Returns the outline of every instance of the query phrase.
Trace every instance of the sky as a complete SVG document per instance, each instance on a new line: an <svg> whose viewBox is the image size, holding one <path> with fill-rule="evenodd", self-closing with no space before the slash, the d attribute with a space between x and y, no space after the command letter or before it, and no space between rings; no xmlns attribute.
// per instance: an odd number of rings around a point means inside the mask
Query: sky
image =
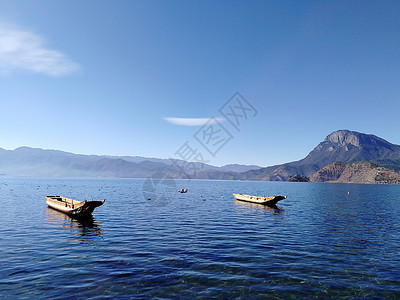
<svg viewBox="0 0 400 300"><path fill-rule="evenodd" d="M163 158L183 158L194 161L203 161L218 166L233 163L267 166L302 159L331 132L342 128L376 135L400 145L399 124L400 104L400 1L394 1L160 1L46 0L28 1L0 1L0 147L9 150L22 146L60 150L82 154L141 156Z"/></svg>

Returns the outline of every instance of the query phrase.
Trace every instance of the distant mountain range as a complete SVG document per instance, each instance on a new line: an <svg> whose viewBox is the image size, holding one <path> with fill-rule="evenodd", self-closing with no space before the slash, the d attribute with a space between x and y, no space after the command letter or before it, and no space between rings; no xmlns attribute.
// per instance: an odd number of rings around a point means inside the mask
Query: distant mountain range
<svg viewBox="0 0 400 300"><path fill-rule="evenodd" d="M46 150L37 148L21 147L14 150L7 150L0 148L0 175L7 176L57 177L99 177L122 178L145 178L151 176L157 178L161 178L167 176L174 178L186 178L191 177L195 178L230 179L237 179L240 172L261 168L259 166L251 165L250 166L233 164L219 167L197 162L188 164L187 162L180 160L149 158L134 156L108 156L86 155L75 154L56 150Z"/></svg>
<svg viewBox="0 0 400 300"><path fill-rule="evenodd" d="M255 165L242 165L234 164L218 167L201 163L190 163L180 160L163 159L134 156L111 156L81 155L55 150L47 150L25 147L21 147L14 150L5 150L0 147L0 175L7 176L62 177L96 177L129 178L162 177L167 176L174 178L249 180L285 181L307 180L322 182L392 183L400 183L400 152L400 147L376 136L347 130L338 130L329 135L303 159L294 162L262 168Z"/></svg>

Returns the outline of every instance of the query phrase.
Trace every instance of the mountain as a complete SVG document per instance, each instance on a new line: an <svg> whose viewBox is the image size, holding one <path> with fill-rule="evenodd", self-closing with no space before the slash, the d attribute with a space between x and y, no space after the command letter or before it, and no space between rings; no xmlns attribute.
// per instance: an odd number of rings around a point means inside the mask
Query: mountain
<svg viewBox="0 0 400 300"><path fill-rule="evenodd" d="M174 178L188 178L219 179L238 179L239 175L235 170L248 170L252 168L261 168L257 166L247 166L237 165L218 167L196 162L192 164L181 160L162 159L127 156L120 157L114 156L81 155L55 150L47 150L35 148L21 147L14 150L7 150L0 148L0 175L5 176L59 177L98 177L131 178L143 178L151 176L160 178L167 176ZM187 170L182 171L185 165Z"/></svg>
<svg viewBox="0 0 400 300"><path fill-rule="evenodd" d="M193 162L194 166L199 170L206 171L218 171L231 172L240 173L245 172L251 170L256 170L261 168L260 166L254 165L227 164L221 167L218 167L211 165L199 162ZM150 158L138 156L105 156L103 157L118 159L122 159L131 162L139 163L145 161L149 161L153 162L162 163L166 165L172 165L174 161L170 159Z"/></svg>
<svg viewBox="0 0 400 300"><path fill-rule="evenodd" d="M361 133L347 130L338 130L329 135L303 159L298 161L293 162L250 171L243 173L243 179L254 180L273 180L275 181L286 180L294 175L310 176L324 167L335 162L347 162L368 161L395 171L400 170L400 146L392 144L385 140L374 135Z"/></svg>
<svg viewBox="0 0 400 300"><path fill-rule="evenodd" d="M230 172L234 172L239 173L246 172L252 170L257 170L261 168L260 166L252 165L245 165L233 164L229 164L219 168L220 171Z"/></svg>
<svg viewBox="0 0 400 300"><path fill-rule="evenodd" d="M264 168L253 165L241 165L233 164L219 167L197 162L187 162L180 160L149 158L134 156L113 156L81 155L55 150L47 150L25 147L21 147L14 150L5 150L0 148L0 175L11 176L56 177L103 177L126 178L145 178L150 176L160 178L167 176L174 178L237 180L248 180L297 181L307 181L308 177L315 181L323 181L354 182L355 174L358 169L361 175L356 181L361 182L363 177L365 182L395 182L396 175L387 172L400 172L400 147L374 135L345 130L339 130L330 134L320 143L302 160ZM371 163L370 165L363 164L357 165L345 164L363 161ZM384 174L380 180L378 174Z"/></svg>
<svg viewBox="0 0 400 300"><path fill-rule="evenodd" d="M386 168L378 166L369 162L363 161L361 162L348 163L338 162L329 165L323 168L312 175L310 179L313 182L327 182L350 183L377 184L400 184L400 173L395 172Z"/></svg>
<svg viewBox="0 0 400 300"><path fill-rule="evenodd" d="M134 163L119 159L113 159L92 155L81 155L55 150L47 150L25 147L21 147L12 151L6 150L0 152L0 173L9 176L26 176L49 177L134 177L141 176L162 170L168 166L155 165L151 166L142 166L143 163Z"/></svg>
<svg viewBox="0 0 400 300"><path fill-rule="evenodd" d="M102 156L104 157L114 159L122 159L129 162L138 163L146 162L159 163L164 165L171 166L175 163L173 159L152 158L143 157L139 156ZM193 162L194 166L198 169L205 170L218 170L219 168L214 166L199 162ZM178 162L182 162L182 160L177 160Z"/></svg>

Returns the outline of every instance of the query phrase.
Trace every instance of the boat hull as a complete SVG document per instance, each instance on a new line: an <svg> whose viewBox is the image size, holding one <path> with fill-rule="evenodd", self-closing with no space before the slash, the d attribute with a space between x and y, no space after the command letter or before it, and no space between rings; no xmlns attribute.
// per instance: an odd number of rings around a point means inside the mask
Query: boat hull
<svg viewBox="0 0 400 300"><path fill-rule="evenodd" d="M278 202L287 198L287 196L276 196L268 197L254 196L242 194L233 194L236 200L241 201L247 202L260 204L270 206L275 206Z"/></svg>
<svg viewBox="0 0 400 300"><path fill-rule="evenodd" d="M95 208L104 204L105 200L99 201L86 201L86 200L82 202L74 200L59 196L45 196L46 202L47 205L52 208L59 211L69 215L72 217L79 218L89 216L92 214Z"/></svg>

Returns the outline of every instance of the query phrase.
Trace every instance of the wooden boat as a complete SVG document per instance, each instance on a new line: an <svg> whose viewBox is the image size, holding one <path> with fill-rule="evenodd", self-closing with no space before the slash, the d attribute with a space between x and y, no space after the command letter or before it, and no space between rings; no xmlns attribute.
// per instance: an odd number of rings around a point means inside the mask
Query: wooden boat
<svg viewBox="0 0 400 300"><path fill-rule="evenodd" d="M234 193L233 196L234 196L236 200L254 203L266 205L271 206L276 206L276 204L277 202L287 198L287 196L274 196L268 197L254 196L242 194L238 194Z"/></svg>
<svg viewBox="0 0 400 300"><path fill-rule="evenodd" d="M105 201L105 199L101 201L79 201L67 198L60 196L45 196L46 202L47 205L52 208L65 213L75 218L79 218L87 216L91 216L91 215L95 208L102 205Z"/></svg>

